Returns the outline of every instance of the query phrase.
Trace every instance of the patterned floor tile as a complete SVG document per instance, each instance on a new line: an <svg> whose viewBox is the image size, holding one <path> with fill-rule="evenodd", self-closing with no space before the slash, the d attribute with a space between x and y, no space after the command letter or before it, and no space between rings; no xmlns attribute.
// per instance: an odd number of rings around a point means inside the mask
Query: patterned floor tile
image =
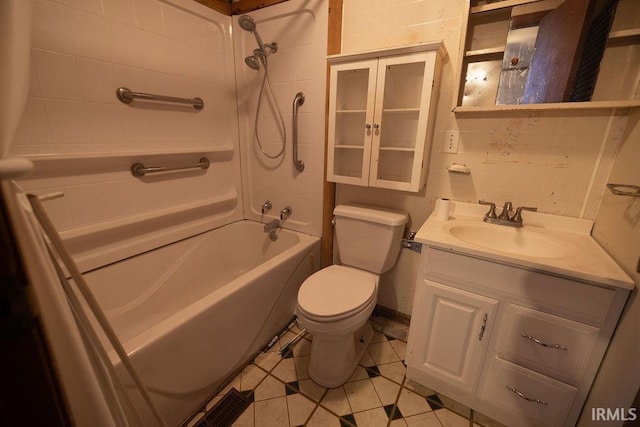
<svg viewBox="0 0 640 427"><path fill-rule="evenodd" d="M286 396L287 402L290 426L297 426L304 425L309 418L316 407L318 405L301 394L297 393L295 394L291 394Z"/></svg>
<svg viewBox="0 0 640 427"><path fill-rule="evenodd" d="M448 409L440 409L434 412L443 427L469 427L469 419L463 417Z"/></svg>
<svg viewBox="0 0 640 427"><path fill-rule="evenodd" d="M404 363L407 342L397 338L397 334L387 334L376 332L373 340L350 379L341 387L330 389L320 386L311 380L308 375L312 335L307 333L282 357L277 350L302 331L299 325L292 323L289 328L268 352L259 354L219 395L207 404L207 411L232 387L248 395L252 403L234 423L235 427L307 426L332 427L468 427L472 413L470 409L432 390L406 378L406 367ZM406 332L409 327L383 318L377 318L373 320L378 331L385 328ZM479 413L477 427L505 427ZM197 425L197 419L193 419L190 425Z"/></svg>
<svg viewBox="0 0 640 427"><path fill-rule="evenodd" d="M424 397L407 389L403 387L399 397L397 405L400 410L405 417L422 413L433 411Z"/></svg>
<svg viewBox="0 0 640 427"><path fill-rule="evenodd" d="M368 410L354 413L355 421L358 426L375 427L387 427L388 421L388 417L385 411L382 407L372 409Z"/></svg>
<svg viewBox="0 0 640 427"><path fill-rule="evenodd" d="M277 398L261 401L256 401L254 408L254 419L255 427L277 427L290 426L289 421L286 397Z"/></svg>
<svg viewBox="0 0 640 427"><path fill-rule="evenodd" d="M318 406L314 412L306 425L309 427L342 427L343 423L342 425L340 418L323 408Z"/></svg>
<svg viewBox="0 0 640 427"><path fill-rule="evenodd" d="M368 379L364 380L344 384L344 387L348 401L354 412L359 412L383 406L372 382Z"/></svg>

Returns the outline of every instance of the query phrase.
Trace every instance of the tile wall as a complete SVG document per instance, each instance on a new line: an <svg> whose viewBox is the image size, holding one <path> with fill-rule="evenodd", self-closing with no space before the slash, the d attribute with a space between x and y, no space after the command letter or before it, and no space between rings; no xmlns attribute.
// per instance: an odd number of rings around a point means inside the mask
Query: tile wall
<svg viewBox="0 0 640 427"><path fill-rule="evenodd" d="M19 183L26 189L39 194L62 190L64 197L45 202L45 207L75 254L115 245L118 239L143 238L153 243L135 250L144 250L242 217L242 197L234 71L230 27L231 18L189 0L34 0L32 29L30 86L26 107L11 150L11 155L29 157L36 163L35 173ZM119 102L114 94L121 85L134 91L188 98L201 97L206 105L202 111L186 106L135 101L128 105ZM135 161L150 165L177 165L195 163L202 157L209 157L212 166L206 171L198 170L138 178L131 177L129 169ZM165 233L164 237L152 236L154 232Z"/></svg>
<svg viewBox="0 0 640 427"><path fill-rule="evenodd" d="M286 140L284 156L276 159L269 159L261 153L256 143L255 120L259 94L264 78L264 66L258 71L250 69L244 62L245 56L251 55L257 44L252 34L239 28L235 16L233 29L238 85L238 106L240 125L240 138L243 149L243 176L245 184L245 215L249 218L263 221L279 218L279 211L286 206L293 207L293 214L284 222L285 227L319 236L322 228L322 197L324 174L325 103L328 2L324 0L293 0L250 12L256 23L256 29L264 43L277 42L279 50L268 57L268 78L275 97L271 96L268 84L265 85L257 127L259 137L266 152L273 156L282 150L282 141ZM299 91L305 95L304 103L298 107L298 159L304 161L304 172L298 172L293 165L293 132L292 127L293 99ZM261 207L266 200L272 201L273 210L262 216Z"/></svg>

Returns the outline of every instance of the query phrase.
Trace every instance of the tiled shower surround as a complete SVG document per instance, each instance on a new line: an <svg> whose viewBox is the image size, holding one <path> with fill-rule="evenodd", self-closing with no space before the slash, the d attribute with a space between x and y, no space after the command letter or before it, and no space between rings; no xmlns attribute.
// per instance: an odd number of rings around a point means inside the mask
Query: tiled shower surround
<svg viewBox="0 0 640 427"><path fill-rule="evenodd" d="M259 354L223 391L206 405L205 411L210 411L232 387L249 397L251 403L233 425L237 427L274 427L297 426L338 427L404 427L408 426L433 427L499 427L498 423L406 378L405 358L406 342L395 337L406 335L408 327L381 317L374 317L373 322L376 330L401 332L392 336L376 332L370 345L351 378L341 387L330 389L319 386L310 379L307 370L313 336L307 333L288 353L280 356L278 350L301 330L294 324L268 352ZM187 426L208 427L204 410L188 421Z"/></svg>

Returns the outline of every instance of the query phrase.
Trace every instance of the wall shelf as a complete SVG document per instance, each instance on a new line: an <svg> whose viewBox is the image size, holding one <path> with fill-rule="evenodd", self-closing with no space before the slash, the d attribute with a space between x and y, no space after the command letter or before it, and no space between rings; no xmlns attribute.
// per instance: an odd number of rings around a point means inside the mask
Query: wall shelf
<svg viewBox="0 0 640 427"><path fill-rule="evenodd" d="M635 108L640 107L640 100L631 100L629 101L603 101L581 102L548 103L544 104L528 104L506 105L474 106L456 106L452 111L457 114L476 113L489 113L493 112L498 113L502 112L525 111L539 111L562 110L583 110L606 109L614 109Z"/></svg>
<svg viewBox="0 0 640 427"><path fill-rule="evenodd" d="M592 101L582 102L555 102L568 96L554 96L562 87L561 83L549 88L550 92L538 97L538 92L534 92L526 77L533 65L525 65L519 74L524 80L515 82L511 81L517 60L511 67L504 58L508 51L509 57L537 64L543 63L548 57L539 52L550 52L541 48L544 43L540 37L535 38L536 53L531 57L527 56L534 45L518 45L514 33L530 26L536 27L543 14L553 10L561 4L562 0L506 0L490 2L469 0L460 48L464 53L459 59L457 94L455 94L453 111L457 113L562 110L580 110L634 108L640 107L640 87L638 57L640 38L640 2L633 0L619 0L604 54L600 62L596 84L591 96ZM539 101L535 104L515 104L528 97ZM517 85L523 85L522 93L518 93ZM512 33L512 41L507 49L507 43ZM496 104L496 102L513 102L514 104ZM541 73L539 65L534 72ZM551 31L549 23L544 28ZM569 89L572 82L567 81Z"/></svg>

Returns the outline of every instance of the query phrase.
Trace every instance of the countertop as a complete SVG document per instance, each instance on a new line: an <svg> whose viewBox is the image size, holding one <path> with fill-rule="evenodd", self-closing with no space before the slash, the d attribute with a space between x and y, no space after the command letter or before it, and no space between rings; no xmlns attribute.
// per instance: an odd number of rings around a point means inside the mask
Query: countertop
<svg viewBox="0 0 640 427"><path fill-rule="evenodd" d="M636 284L590 235L593 224L590 220L533 212L522 212L524 228L537 234L548 236L556 243L560 242L566 250L566 255L558 258L534 257L500 251L474 244L456 237L448 231L453 226L477 224L483 224L487 227L508 227L503 225L489 224L483 222L483 218L488 210L487 206L462 202L450 201L449 220L439 220L434 212L426 221L415 236L415 240L428 246L473 256L538 271L546 272L593 283L631 290Z"/></svg>

